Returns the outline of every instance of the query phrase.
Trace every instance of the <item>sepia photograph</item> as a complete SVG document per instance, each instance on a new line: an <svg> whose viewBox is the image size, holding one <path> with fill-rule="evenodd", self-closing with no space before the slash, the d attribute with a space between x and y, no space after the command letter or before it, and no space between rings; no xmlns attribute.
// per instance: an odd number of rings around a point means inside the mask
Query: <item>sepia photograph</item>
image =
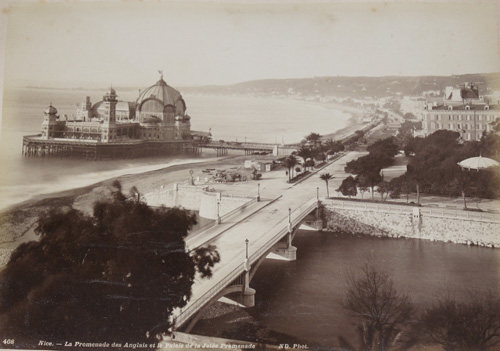
<svg viewBox="0 0 500 351"><path fill-rule="evenodd" d="M199 0L0 1L0 350L195 350L500 351L500 2L493 0L474 1Z"/></svg>

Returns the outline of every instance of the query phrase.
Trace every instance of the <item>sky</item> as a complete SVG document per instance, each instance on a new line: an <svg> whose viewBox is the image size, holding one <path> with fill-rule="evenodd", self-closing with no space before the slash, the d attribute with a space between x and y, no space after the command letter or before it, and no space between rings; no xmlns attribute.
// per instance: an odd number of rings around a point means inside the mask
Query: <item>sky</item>
<svg viewBox="0 0 500 351"><path fill-rule="evenodd" d="M386 2L342 3L335 2L309 3L237 3L205 2L199 3L146 1L96 2L44 2L12 3L7 12L7 27L4 74L6 85L26 84L48 86L66 85L91 86L148 86L159 78L158 70L163 70L165 81L174 86L222 85L267 78L293 78L323 76L446 75L470 73L500 72L499 7L493 2Z"/></svg>

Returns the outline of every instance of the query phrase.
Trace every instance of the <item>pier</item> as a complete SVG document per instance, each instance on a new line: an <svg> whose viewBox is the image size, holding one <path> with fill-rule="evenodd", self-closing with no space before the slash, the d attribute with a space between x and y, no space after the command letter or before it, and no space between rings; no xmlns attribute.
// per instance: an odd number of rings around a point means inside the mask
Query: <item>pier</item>
<svg viewBox="0 0 500 351"><path fill-rule="evenodd" d="M298 148L294 145L283 145L264 143L210 142L200 142L191 140L173 141L131 140L118 141L113 143L104 143L96 140L59 138L47 139L42 139L40 134L23 137L22 155L28 157L76 157L91 160L123 158L131 158L149 156L157 156L183 152L197 154L201 154L204 149L215 150L218 157L227 155L229 150L243 151L247 155L258 153L272 153L276 155L289 155Z"/></svg>
<svg viewBox="0 0 500 351"><path fill-rule="evenodd" d="M102 143L95 140L89 140L57 138L47 140L40 138L40 135L23 136L22 154L26 157L60 157L58 158L73 157L82 158L88 160L93 160L123 158L131 158L149 156L157 156L183 152L190 153L201 153L201 149L197 144L190 141L160 141L138 140L128 140L123 142L109 143Z"/></svg>
<svg viewBox="0 0 500 351"><path fill-rule="evenodd" d="M272 153L276 156L281 155L289 155L297 149L297 145L283 145L268 143L235 142L227 142L221 141L219 142L211 141L207 142L198 144L199 148L203 149L203 148L216 150L217 156L223 156L228 154L228 150L238 150L243 151L245 155L249 155L257 153Z"/></svg>

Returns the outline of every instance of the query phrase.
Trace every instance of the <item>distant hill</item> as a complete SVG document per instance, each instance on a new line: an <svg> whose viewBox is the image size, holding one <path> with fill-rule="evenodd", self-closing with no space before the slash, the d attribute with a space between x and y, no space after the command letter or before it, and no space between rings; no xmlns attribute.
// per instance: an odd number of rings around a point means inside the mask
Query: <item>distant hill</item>
<svg viewBox="0 0 500 351"><path fill-rule="evenodd" d="M244 82L232 85L218 86L186 87L181 90L186 93L225 94L280 95L326 96L345 97L370 97L377 98L386 96L403 95L420 95L425 91L438 90L442 92L446 86L457 86L466 82L473 82L479 85L481 95L487 94L493 90L500 90L500 73L488 73L486 74L472 74L448 76L430 76L408 77L395 76L377 77L346 77L342 76L332 77L322 77L291 79L269 79Z"/></svg>

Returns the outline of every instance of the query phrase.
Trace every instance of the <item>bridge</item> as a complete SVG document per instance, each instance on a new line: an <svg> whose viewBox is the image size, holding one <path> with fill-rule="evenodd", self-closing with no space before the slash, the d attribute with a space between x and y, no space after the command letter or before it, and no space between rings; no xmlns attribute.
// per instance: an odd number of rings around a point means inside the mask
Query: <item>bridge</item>
<svg viewBox="0 0 500 351"><path fill-rule="evenodd" d="M228 154L228 150L240 150L244 151L247 156L253 153L258 153L262 152L280 154L280 149L282 154L289 154L297 149L297 145L283 145L268 143L261 143L239 142L221 141L217 142L212 140L211 142L203 143L198 144L197 147L203 150L203 148L214 149L218 156L223 156Z"/></svg>
<svg viewBox="0 0 500 351"><path fill-rule="evenodd" d="M285 182L284 177L277 179L264 179L260 180L261 192L261 201L253 204L243 213L236 212L217 226L207 229L206 233L196 233L195 237L188 237L186 241L188 249L209 245L215 245L222 260L213 268L213 276L209 279L196 278L192 288L192 295L185 307L173 310L172 321L175 330L190 332L206 308L222 297L228 295L241 304L248 307L254 306L256 291L250 287L251 281L261 264L267 256L290 261L295 260L297 249L292 244L297 230L303 223L318 229L322 224L319 220L320 195L326 195L325 182L315 175L300 183L292 185ZM344 176L344 168L346 163L360 155L352 151L321 170L337 176L339 182Z"/></svg>
<svg viewBox="0 0 500 351"><path fill-rule="evenodd" d="M295 209L290 208L284 213L278 213L276 205L272 202L243 221L228 230L224 230L212 240L207 241L203 245L215 244L221 256L221 261L217 266L211 279L205 279L197 280L193 286L193 296L184 308L175 310L173 316L176 328L189 332L197 321L203 310L222 297L234 293L241 293L235 297L246 307L254 306L255 289L250 288L249 284L263 260L272 252L282 259L291 261L296 259L296 248L291 244L296 232L304 221L320 230L322 223L319 217L319 210L320 202L318 198L313 198ZM189 246L191 241L187 240L188 249L193 249L202 245ZM269 213L274 220L269 221ZM282 201L280 197L276 202ZM283 207L280 202L278 207ZM249 229L253 226L254 230Z"/></svg>

